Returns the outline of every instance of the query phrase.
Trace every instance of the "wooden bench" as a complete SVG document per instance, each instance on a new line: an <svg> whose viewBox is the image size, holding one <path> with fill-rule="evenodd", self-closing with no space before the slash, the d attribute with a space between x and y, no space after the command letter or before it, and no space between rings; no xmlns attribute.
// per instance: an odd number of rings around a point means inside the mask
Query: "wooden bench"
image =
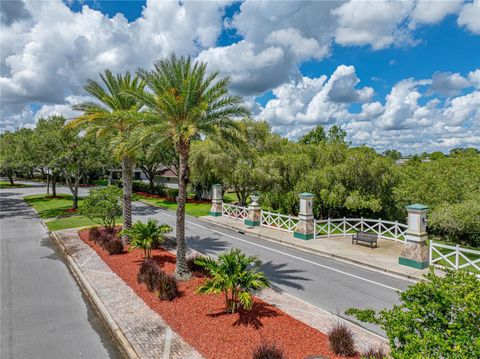
<svg viewBox="0 0 480 359"><path fill-rule="evenodd" d="M377 235L365 232L360 231L358 232L352 236L352 244L358 244L358 242L361 242L370 243L371 248L377 248ZM372 246L375 245L375 247Z"/></svg>

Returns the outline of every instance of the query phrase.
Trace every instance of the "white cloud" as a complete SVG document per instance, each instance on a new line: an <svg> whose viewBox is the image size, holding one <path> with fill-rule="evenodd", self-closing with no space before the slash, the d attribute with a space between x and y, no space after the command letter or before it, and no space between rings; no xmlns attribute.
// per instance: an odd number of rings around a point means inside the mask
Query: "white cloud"
<svg viewBox="0 0 480 359"><path fill-rule="evenodd" d="M98 74L108 67L115 72L134 71L139 67L150 67L154 60L174 52L181 54L195 54L205 47L214 46L222 28L222 18L226 2L187 2L182 5L178 2L148 0L141 17L130 23L121 13L111 18L84 5L81 13L73 13L61 0L26 2L22 11L29 15L9 15L6 21L3 9L1 26L2 36L1 61L2 117L8 115L13 109L28 108L30 103L63 104L67 96L76 96L84 94L83 87L87 78L98 78Z"/></svg>
<svg viewBox="0 0 480 359"><path fill-rule="evenodd" d="M412 40L409 34L401 30L401 24L404 20L411 12L413 8L413 3L409 1L379 1L375 2L363 1L349 1L331 12L338 18L339 25L335 33L335 38L336 42L342 45L370 45L375 49L381 49L389 46L393 44L399 45L405 43L410 43Z"/></svg>
<svg viewBox="0 0 480 359"><path fill-rule="evenodd" d="M419 1L416 3L411 16L412 20L412 24L411 25L423 23L424 24L432 24L436 23L440 21L446 16L450 14L454 14L458 12L461 8L462 0L447 0L443 1Z"/></svg>
<svg viewBox="0 0 480 359"><path fill-rule="evenodd" d="M273 90L275 98L267 102L256 117L269 120L275 131L292 139L298 138L317 124L329 125L338 124L347 131L348 139L354 145L368 144L379 150L395 148L407 153L448 149L457 146L477 146L480 142L480 91L476 90L466 94L442 100L432 97L428 88L432 85L433 79L416 80L411 78L403 80L394 85L385 99L385 105L378 101L363 103L359 113L351 112L348 103L333 102L327 94L337 79L343 76L349 77L356 76L353 67L353 72L346 71L347 66L340 66L329 79L325 76L314 78L303 77L301 81L292 81ZM480 70L470 71L468 83L473 82ZM354 91L365 91L364 89L354 90L353 86L349 88ZM461 77L467 79L459 74L453 74Z"/></svg>
<svg viewBox="0 0 480 359"><path fill-rule="evenodd" d="M460 26L464 26L470 31L475 34L480 34L480 0L475 0L472 2L464 4L457 20L457 21Z"/></svg>
<svg viewBox="0 0 480 359"><path fill-rule="evenodd" d="M458 73L437 72L433 74L432 79L431 91L436 92L445 96L454 96L459 94L461 90L468 87L472 85L472 84L469 80Z"/></svg>

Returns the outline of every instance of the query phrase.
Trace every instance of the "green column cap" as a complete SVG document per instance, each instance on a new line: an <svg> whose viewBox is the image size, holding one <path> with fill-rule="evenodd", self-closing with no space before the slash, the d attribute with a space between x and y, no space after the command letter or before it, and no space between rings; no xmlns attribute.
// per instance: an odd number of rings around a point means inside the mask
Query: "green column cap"
<svg viewBox="0 0 480 359"><path fill-rule="evenodd" d="M311 193L305 192L301 193L298 195L301 197L314 197L315 195Z"/></svg>
<svg viewBox="0 0 480 359"><path fill-rule="evenodd" d="M407 211L408 209L417 210L427 210L428 208L427 206L420 204L414 204L406 206Z"/></svg>

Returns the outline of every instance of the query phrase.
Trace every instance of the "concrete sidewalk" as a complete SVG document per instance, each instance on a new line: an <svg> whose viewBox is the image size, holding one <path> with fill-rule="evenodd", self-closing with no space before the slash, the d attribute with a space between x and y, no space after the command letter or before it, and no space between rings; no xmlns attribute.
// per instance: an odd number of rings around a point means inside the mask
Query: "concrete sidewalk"
<svg viewBox="0 0 480 359"><path fill-rule="evenodd" d="M378 239L378 248L373 249L368 246L360 245L352 245L351 240L351 236L341 237L322 237L310 240L303 240L294 238L292 233L262 226L252 227L247 227L241 220L223 216L219 217L207 216L201 217L201 219L217 225L244 233L280 243L313 253L332 257L385 272L416 280L423 279L423 275L428 273L428 269L421 270L405 266L398 264L398 258L403 248L403 243L396 242L392 240Z"/></svg>

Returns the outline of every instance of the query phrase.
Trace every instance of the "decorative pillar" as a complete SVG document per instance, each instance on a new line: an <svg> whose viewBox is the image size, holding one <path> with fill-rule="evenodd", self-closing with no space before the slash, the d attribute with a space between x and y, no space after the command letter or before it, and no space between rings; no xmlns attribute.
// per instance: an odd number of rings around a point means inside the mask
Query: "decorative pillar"
<svg viewBox="0 0 480 359"><path fill-rule="evenodd" d="M314 194L308 193L299 193L300 203L300 208L298 217L299 221L294 231L294 237L299 239L308 240L313 239L315 230L314 226L313 203Z"/></svg>
<svg viewBox="0 0 480 359"><path fill-rule="evenodd" d="M222 189L222 185L220 184L214 184L212 187L212 204L209 213L210 216L222 216L222 206L223 202Z"/></svg>
<svg viewBox="0 0 480 359"><path fill-rule="evenodd" d="M244 224L250 227L258 226L260 225L261 217L261 210L260 206L258 202L259 200L259 196L257 195L251 195L250 198L251 198L251 202L248 207L248 214L246 218L244 220Z"/></svg>
<svg viewBox="0 0 480 359"><path fill-rule="evenodd" d="M406 207L408 214L408 228L405 235L405 246L399 258L399 264L419 269L423 269L429 266L429 255L426 243L428 236L426 230L427 221L426 214L429 207L419 204L413 204Z"/></svg>

